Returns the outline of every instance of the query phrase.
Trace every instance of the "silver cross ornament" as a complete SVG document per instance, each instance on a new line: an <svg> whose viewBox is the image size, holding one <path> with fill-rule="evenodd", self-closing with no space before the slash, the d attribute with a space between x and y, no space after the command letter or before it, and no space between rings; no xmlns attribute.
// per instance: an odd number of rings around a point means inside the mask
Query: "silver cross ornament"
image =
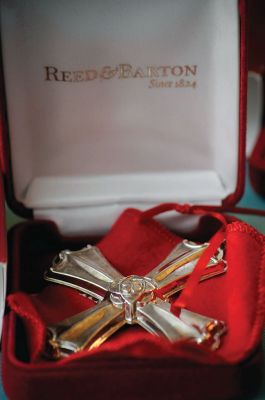
<svg viewBox="0 0 265 400"><path fill-rule="evenodd" d="M163 261L144 277L136 275L124 276L111 265L96 246L89 245L78 251L63 250L45 274L45 279L51 282L68 286L77 290L98 302L95 306L47 328L47 343L45 351L46 356L53 359L59 359L84 349L90 350L99 346L124 325L138 324L150 333L167 339L172 342L183 339L194 341L199 344L205 343L213 350L219 347L221 336L225 333L226 329L224 322L181 308L179 316L175 316L170 310L171 306L169 300L172 295L183 289L199 258L207 247L209 243L199 244L186 240L182 240ZM210 260L201 278L203 280L222 274L226 271L226 262L224 258L224 244L218 248L216 253Z"/></svg>

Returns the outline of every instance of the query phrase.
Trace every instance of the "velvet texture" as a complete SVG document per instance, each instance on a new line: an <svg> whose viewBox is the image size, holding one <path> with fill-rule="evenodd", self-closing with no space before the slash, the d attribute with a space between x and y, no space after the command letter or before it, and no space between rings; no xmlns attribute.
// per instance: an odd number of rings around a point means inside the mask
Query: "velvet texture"
<svg viewBox="0 0 265 400"><path fill-rule="evenodd" d="M246 0L247 7L247 11L248 19L247 17L248 47L248 66L249 70L264 74L265 68L265 22L265 4L263 0Z"/></svg>
<svg viewBox="0 0 265 400"><path fill-rule="evenodd" d="M249 44L248 61L249 70L257 72L263 76L263 95L265 95L264 75L265 71L265 4L263 0L247 0L248 12L248 40ZM250 178L252 186L257 193L265 197L265 130L263 129L260 133L256 144L250 157L249 162ZM264 129L265 115L264 113L262 123Z"/></svg>
<svg viewBox="0 0 265 400"><path fill-rule="evenodd" d="M265 130L263 129L260 134L258 140L256 144L249 160L250 172L250 177L252 185L256 192L265 197Z"/></svg>
<svg viewBox="0 0 265 400"><path fill-rule="evenodd" d="M188 309L224 320L229 328L220 349L214 352L184 341L173 344L149 334L139 327L126 327L98 348L89 353L85 351L58 362L50 362L42 359L40 354L42 349L46 324L53 323L93 305L92 301L85 298L72 289L51 285L46 285L42 278L44 270L49 266L54 255L64 248L77 249L89 242L97 242L96 238L67 239L60 236L54 225L46 222L34 222L21 224L10 233L10 261L9 292L9 304L12 309L5 318L3 345L3 377L5 389L10 399L88 398L90 394L96 399L113 397L131 399L165 398L170 399L229 399L250 396L250 391L257 387L257 380L260 376L260 355L259 348L264 321L265 301L265 238L243 222L235 221L227 225L225 233L227 248L228 269L225 275L198 284L188 300ZM183 232L171 233L150 217L141 218L142 213L136 210L127 210L121 216L107 236L99 242L98 246L111 263L125 275L134 274L144 275L164 258L181 238ZM185 237L199 241L209 240L219 226L219 222L210 217L201 217L198 227L190 233L185 232Z"/></svg>

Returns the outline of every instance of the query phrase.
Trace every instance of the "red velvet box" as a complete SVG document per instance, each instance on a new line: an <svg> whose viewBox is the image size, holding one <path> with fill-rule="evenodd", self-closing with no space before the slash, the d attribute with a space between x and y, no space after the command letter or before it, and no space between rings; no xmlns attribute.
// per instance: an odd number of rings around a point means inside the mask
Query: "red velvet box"
<svg viewBox="0 0 265 400"><path fill-rule="evenodd" d="M264 97L264 79L262 69L256 68L257 72L253 71L249 72L248 79L248 97L247 120L247 149L246 153L248 158L250 182L255 191L259 194L264 196L265 190L265 182L264 178L265 166L264 162L265 146L265 136L263 127L264 111L263 101Z"/></svg>
<svg viewBox="0 0 265 400"><path fill-rule="evenodd" d="M232 210L244 191L246 92L245 8L243 1L222 2L218 0L148 2L70 2L21 2L13 0L2 4L2 34L3 76L1 164L7 200L16 212L32 220L14 227L9 235L8 294L20 291L30 294L45 292L48 310L53 301L53 289L44 288L43 273L56 253L64 248L78 248L86 243L95 243L106 233L117 216L127 207L146 209L160 202L193 203L195 207L176 207L178 214L162 220L170 228L164 228L148 214L143 223L141 211L129 210L122 216L99 246L107 258L118 268L129 273L139 273L139 264L149 269L169 252L178 235L197 240L209 240L219 226L209 212ZM30 361L28 348L38 341L37 336L27 340L25 327L14 311L7 310L3 331L3 383L9 399L62 398L112 397L131 399L165 398L170 399L229 399L249 396L254 391L261 373L262 354L260 345L265 313L265 241L264 237L248 225L225 216L228 223L226 230L228 270L224 277L199 285L190 304L194 311L214 313L228 322L228 333L221 353L210 353L183 342L174 346L132 332L131 337L121 334L98 352L80 355L68 362ZM5 244L2 240L0 249L3 272L6 260ZM4 204L2 204L1 225L4 233ZM74 307L74 302L67 305L67 298L60 308Z"/></svg>
<svg viewBox="0 0 265 400"><path fill-rule="evenodd" d="M263 79L263 99L264 97L264 83L265 61L265 28L264 19L265 11L264 2L260 0L248 1L249 17L248 29L249 51L248 59L249 61L249 68L259 74ZM250 177L251 183L256 192L265 197L265 136L263 128L259 133L259 134L249 158ZM263 111L262 125L264 128L264 113Z"/></svg>
<svg viewBox="0 0 265 400"><path fill-rule="evenodd" d="M249 160L250 172L250 177L252 185L256 192L265 197L265 133L262 129L259 136Z"/></svg>
<svg viewBox="0 0 265 400"><path fill-rule="evenodd" d="M257 111L259 108L259 118L256 118L257 122L259 119L261 128L257 130L255 134L250 138L252 143L251 144L249 155L249 167L250 181L255 191L259 194L264 197L265 195L265 142L264 119L264 107L263 103L264 95L264 72L262 72L262 67L257 69L259 73L254 73L255 78L256 76L258 90L260 94L257 106Z"/></svg>

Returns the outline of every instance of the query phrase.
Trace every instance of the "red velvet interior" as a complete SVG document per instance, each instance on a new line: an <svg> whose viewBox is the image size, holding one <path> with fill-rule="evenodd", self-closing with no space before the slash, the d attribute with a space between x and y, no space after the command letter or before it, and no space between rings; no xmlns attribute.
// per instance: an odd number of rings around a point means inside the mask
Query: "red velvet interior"
<svg viewBox="0 0 265 400"><path fill-rule="evenodd" d="M265 9L265 4L263 0L247 0L248 10L248 38L249 46L248 58L249 70L256 71L264 76L265 66L265 25L264 21ZM250 177L252 185L256 192L264 197L265 197L265 130L263 129L260 134L257 142L249 160L250 172ZM263 127L264 125L264 121L265 115L263 115ZM265 95L265 90L263 90L263 94Z"/></svg>
<svg viewBox="0 0 265 400"><path fill-rule="evenodd" d="M223 320L227 323L228 331L219 350L213 353L189 343L177 343L173 345L164 340L154 337L139 327L127 327L115 335L99 348L90 352L84 352L52 364L67 364L74 358L87 360L100 357L108 358L119 357L154 358L182 356L187 359L208 363L238 362L251 353L260 340L263 326L265 288L263 288L265 260L264 253L265 241L263 236L257 233L254 229L242 222L237 221L228 225L226 232L228 270L226 274L199 284L193 294L188 306L191 310ZM92 301L81 296L74 290L53 285L46 285L42 278L44 270L49 266L54 255L64 248L78 249L88 241L92 243L94 239L76 240L62 238L51 223L32 222L23 224L13 230L11 237L11 265L12 275L9 280L9 287L12 292L21 291L9 296L9 306L23 318L27 336L28 350L25 354L26 340L21 326L12 325L9 334L16 335L14 354L10 355L19 362L27 362L34 367L34 361L40 366L47 364L40 356L45 334L45 324L53 323L93 305ZM143 221L139 220L140 212L133 210L127 210L116 223L110 232L98 245L110 262L125 275L132 274L143 275L165 258L180 238L167 230L151 218ZM214 220L207 218L202 220L198 228L189 237L198 241L199 234L202 240L208 240L218 225ZM27 295L37 291L38 295Z"/></svg>
<svg viewBox="0 0 265 400"><path fill-rule="evenodd" d="M264 21L265 9L265 5L264 0L247 0L247 8L248 16L247 20L248 36L248 66L251 71L256 71L260 73L264 73L265 67L265 25Z"/></svg>
<svg viewBox="0 0 265 400"><path fill-rule="evenodd" d="M251 182L256 192L260 194L265 197L265 130L263 129L260 134L257 142L252 153L249 161L250 169L250 176Z"/></svg>

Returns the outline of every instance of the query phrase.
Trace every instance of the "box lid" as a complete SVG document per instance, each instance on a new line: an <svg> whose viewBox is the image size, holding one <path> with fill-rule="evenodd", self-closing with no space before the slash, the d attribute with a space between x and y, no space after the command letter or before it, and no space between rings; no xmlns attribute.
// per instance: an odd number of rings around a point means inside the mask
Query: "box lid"
<svg viewBox="0 0 265 400"><path fill-rule="evenodd" d="M2 324L5 305L6 288L7 262L7 250L6 235L3 233L6 231L5 222L5 207L3 181L3 177L0 173L0 233L1 231L0 240L0 336L1 338Z"/></svg>
<svg viewBox="0 0 265 400"><path fill-rule="evenodd" d="M48 1L44 2L11 0L1 2L1 25L4 83L6 96L7 122L4 131L10 135L5 144L10 151L5 158L4 163L9 189L9 200L19 213L33 213L35 217L54 219L64 233L83 232L88 229L104 231L122 209L131 206L146 208L156 203L168 201L220 206L234 204L243 193L245 153L244 149L246 85L245 79L244 2L235 0L223 3L219 0L135 1L124 0L122 4L114 0L106 0L98 2L79 0Z"/></svg>

